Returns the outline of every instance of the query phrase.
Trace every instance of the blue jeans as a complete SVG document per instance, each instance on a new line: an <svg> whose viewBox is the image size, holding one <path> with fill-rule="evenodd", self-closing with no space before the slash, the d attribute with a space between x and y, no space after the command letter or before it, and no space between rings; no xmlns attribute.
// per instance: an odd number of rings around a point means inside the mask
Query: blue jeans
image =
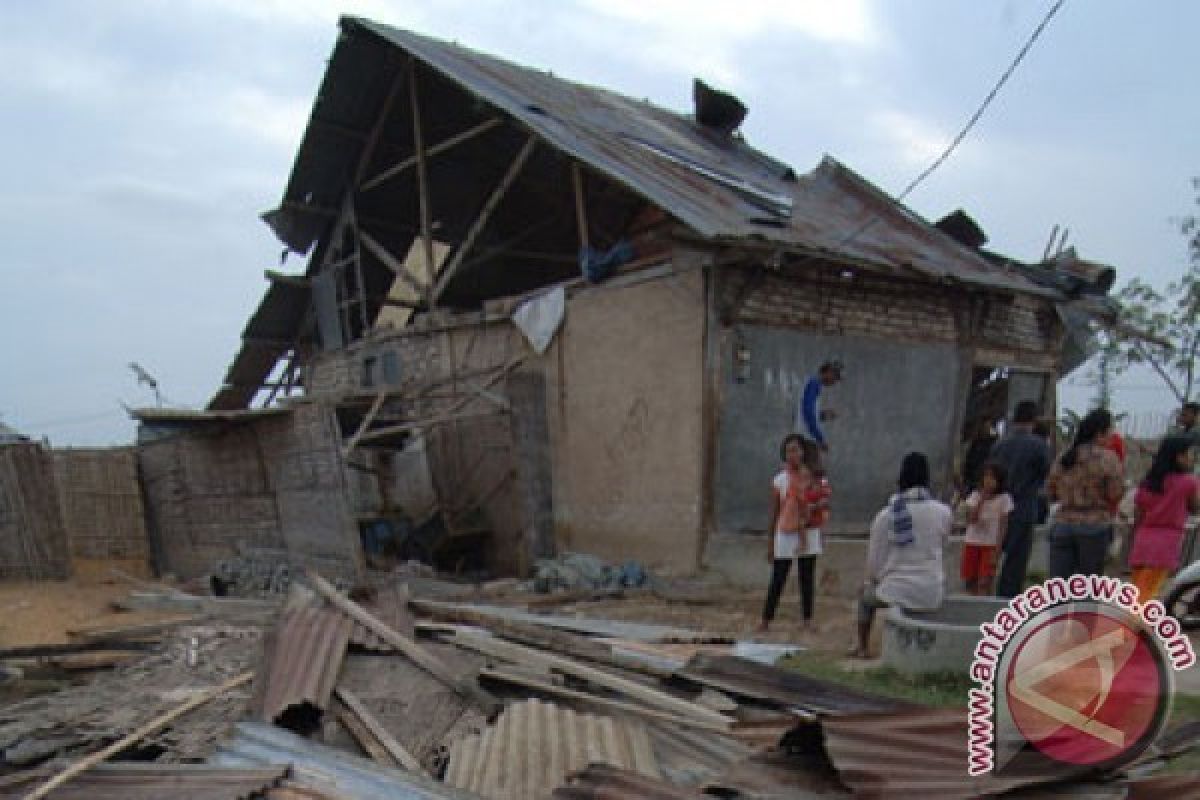
<svg viewBox="0 0 1200 800"><path fill-rule="evenodd" d="M1075 574L1094 575L1103 575L1104 563L1112 536L1112 525L1056 523L1050 530L1048 538L1049 547L1048 566L1051 577L1067 578Z"/></svg>

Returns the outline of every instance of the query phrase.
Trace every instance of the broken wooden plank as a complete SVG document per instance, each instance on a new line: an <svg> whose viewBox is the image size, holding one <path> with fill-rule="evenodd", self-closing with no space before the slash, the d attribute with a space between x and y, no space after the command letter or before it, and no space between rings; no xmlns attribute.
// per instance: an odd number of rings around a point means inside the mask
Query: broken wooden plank
<svg viewBox="0 0 1200 800"><path fill-rule="evenodd" d="M334 714L337 719L373 760L385 766L399 768L399 764L380 743L367 727L345 704L338 702L333 707Z"/></svg>
<svg viewBox="0 0 1200 800"><path fill-rule="evenodd" d="M104 748L74 763L24 796L23 800L40 800L48 795L55 789L148 736L164 728L179 717L230 690L247 683L253 678L254 672L247 671L218 686L204 691L187 701L156 717Z"/></svg>
<svg viewBox="0 0 1200 800"><path fill-rule="evenodd" d="M398 650L423 669L464 697L478 704L488 714L500 704L496 699L477 685L474 681L454 674L449 667L438 658L415 642L396 631L357 603L338 592L336 588L313 570L307 569L305 573L316 591L338 609L373 632L382 640Z"/></svg>
<svg viewBox="0 0 1200 800"><path fill-rule="evenodd" d="M357 445L362 436L370 427L390 393L386 391L380 391L364 416L358 428L344 446L342 454L344 459L348 459Z"/></svg>
<svg viewBox="0 0 1200 800"><path fill-rule="evenodd" d="M386 249L382 244L361 228L356 228L356 234L362 245L411 288L420 295L424 295L429 288L416 279L401 261Z"/></svg>
<svg viewBox="0 0 1200 800"><path fill-rule="evenodd" d="M727 716L702 707L693 702L633 680L583 664L573 659L544 652L471 631L458 629L450 641L459 646L514 663L543 667L569 675L638 700L650 706L717 725L728 725L733 721Z"/></svg>
<svg viewBox="0 0 1200 800"><path fill-rule="evenodd" d="M489 668L481 670L481 676L487 678L566 699L574 700L597 707L626 713L696 729L731 735L733 723L717 724L691 717L660 711L636 704L604 697L572 689L508 670Z"/></svg>
<svg viewBox="0 0 1200 800"><path fill-rule="evenodd" d="M418 760L399 742L390 733L357 696L347 689L339 687L335 691L337 697L395 762L413 772L424 773L424 769Z"/></svg>
<svg viewBox="0 0 1200 800"><path fill-rule="evenodd" d="M195 614L171 619L127 624L108 624L76 627L66 630L68 638L73 642L85 643L146 637L153 634L160 634L170 629L184 625L201 623L205 618Z"/></svg>

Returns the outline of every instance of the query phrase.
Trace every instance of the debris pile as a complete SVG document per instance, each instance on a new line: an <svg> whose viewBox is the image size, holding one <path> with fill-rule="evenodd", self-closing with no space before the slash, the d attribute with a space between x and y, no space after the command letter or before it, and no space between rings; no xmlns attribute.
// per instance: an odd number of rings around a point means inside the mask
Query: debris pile
<svg viewBox="0 0 1200 800"><path fill-rule="evenodd" d="M185 612L169 622L115 626L57 650L91 654L97 646L125 648L125 660L79 684L0 708L0 798L186 797L333 800L356 798L494 799L630 797L691 798L880 797L935 792L939 798L968 798L1047 784L1051 776L1034 773L968 778L964 768L968 720L961 711L930 709L851 689L769 664L775 654L711 631L525 611L505 606L455 602L392 574L377 588L344 593L314 570L305 570L292 581L287 595L273 600L203 597L164 587L141 589L121 604ZM1146 759L1174 758L1200 740L1200 729L1177 733ZM439 580L424 574L418 580L436 588Z"/></svg>
<svg viewBox="0 0 1200 800"><path fill-rule="evenodd" d="M642 565L634 560L621 565L611 565L593 555L577 553L567 553L552 559L539 560L536 564L534 576L529 585L532 590L543 594L561 590L615 590L640 587L648 583L648 574Z"/></svg>

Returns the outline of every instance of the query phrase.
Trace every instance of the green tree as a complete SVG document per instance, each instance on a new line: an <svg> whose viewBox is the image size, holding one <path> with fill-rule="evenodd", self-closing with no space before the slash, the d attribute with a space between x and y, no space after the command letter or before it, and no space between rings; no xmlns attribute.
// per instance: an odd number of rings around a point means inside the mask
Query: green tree
<svg viewBox="0 0 1200 800"><path fill-rule="evenodd" d="M1113 352L1109 355L1107 366L1118 372L1131 365L1149 365L1181 404L1192 399L1200 381L1200 216L1194 213L1178 220L1180 232L1187 238L1188 266L1183 275L1160 290L1136 277L1120 290L1116 297L1123 307L1120 330L1111 334ZM1200 177L1191 181L1197 192L1196 204L1200 207ZM1155 341L1131 334L1131 329L1149 334Z"/></svg>

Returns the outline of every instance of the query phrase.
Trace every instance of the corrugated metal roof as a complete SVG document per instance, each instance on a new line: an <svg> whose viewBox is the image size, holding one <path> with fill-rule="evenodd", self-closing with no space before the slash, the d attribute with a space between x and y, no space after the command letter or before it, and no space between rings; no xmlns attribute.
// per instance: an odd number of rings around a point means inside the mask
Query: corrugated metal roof
<svg viewBox="0 0 1200 800"><path fill-rule="evenodd" d="M817 713L834 714L895 710L914 707L909 703L854 690L834 683L814 678L794 670L779 668L732 656L716 656L701 654L691 660L686 667L678 673L679 677L738 696L764 700Z"/></svg>
<svg viewBox="0 0 1200 800"><path fill-rule="evenodd" d="M252 722L245 722L237 724L233 737L222 745L210 762L221 766L244 767L291 764L292 782L340 798L353 798L357 800L478 800L478 795L456 789L423 776L381 766L365 759L312 742L275 726Z"/></svg>
<svg viewBox="0 0 1200 800"><path fill-rule="evenodd" d="M253 420L265 417L291 413L292 409L281 406L269 407L271 408L249 409L243 408L227 410L199 410L168 408L145 408L133 409L129 412L131 417L139 421L151 424L202 424L220 422L236 422Z"/></svg>
<svg viewBox="0 0 1200 800"><path fill-rule="evenodd" d="M251 402L277 362L290 349L311 304L311 289L294 283L272 282L243 331L241 348L225 375L222 386L209 405L209 410L224 410L246 408Z"/></svg>
<svg viewBox="0 0 1200 800"><path fill-rule="evenodd" d="M967 713L962 709L918 709L908 711L831 717L821 721L825 750L843 782L854 791L856 796L865 799L926 796L946 800L961 800L998 794L1018 788L1061 781L1071 777L1066 770L1041 770L1025 773L972 777L967 774L968 732Z"/></svg>
<svg viewBox="0 0 1200 800"><path fill-rule="evenodd" d="M644 623L549 614L537 614L507 607L482 604L442 603L423 600L423 606L432 609L459 610L473 615L553 628L590 635L647 642L702 643L711 642L730 642L727 637L670 626Z"/></svg>
<svg viewBox="0 0 1200 800"><path fill-rule="evenodd" d="M281 614L275 628L267 634L264 667L260 670L252 710L266 721L287 720L289 727L306 728L315 727L319 720L319 712L327 708L343 661L354 624L348 617L338 611L299 607Z"/></svg>
<svg viewBox="0 0 1200 800"><path fill-rule="evenodd" d="M258 795L284 778L288 771L287 765L246 768L232 768L207 765L179 765L128 763L98 765L50 793L47 800L160 800L166 797L177 797L189 800L238 800ZM48 775L46 770L31 772L29 782L9 783L0 792L0 798L21 798Z"/></svg>
<svg viewBox="0 0 1200 800"><path fill-rule="evenodd" d="M537 700L529 700L509 706L493 725L480 734L462 738L452 745L446 775L447 784L473 791L490 800L526 800L544 796L560 785L568 774L596 762L626 768L647 776L658 777L659 770L650 739L644 726L637 722L616 720L610 717L581 713Z"/></svg>
<svg viewBox="0 0 1200 800"><path fill-rule="evenodd" d="M566 784L555 789L552 796L557 800L635 800L704 800L713 796L688 789L679 788L659 780L605 764L593 764L570 776Z"/></svg>
<svg viewBox="0 0 1200 800"><path fill-rule="evenodd" d="M1044 292L1016 270L992 264L937 229L861 177L827 156L813 172L797 177L793 170L736 138L719 136L693 122L691 117L600 88L580 84L462 47L363 19L343 17L343 36L330 62L322 88L355 94L343 99L320 96L274 225L304 251L322 228L321 221L304 217L326 217L329 205L342 195L359 151L343 137L331 138L331 128L365 132L375 117L365 106L382 92L374 75L369 82L362 71L382 72L387 64L372 53L381 41L408 53L477 97L510 115L555 147L575 157L658 206L704 238L725 242L755 241L867 263L892 270L1017 291Z"/></svg>

